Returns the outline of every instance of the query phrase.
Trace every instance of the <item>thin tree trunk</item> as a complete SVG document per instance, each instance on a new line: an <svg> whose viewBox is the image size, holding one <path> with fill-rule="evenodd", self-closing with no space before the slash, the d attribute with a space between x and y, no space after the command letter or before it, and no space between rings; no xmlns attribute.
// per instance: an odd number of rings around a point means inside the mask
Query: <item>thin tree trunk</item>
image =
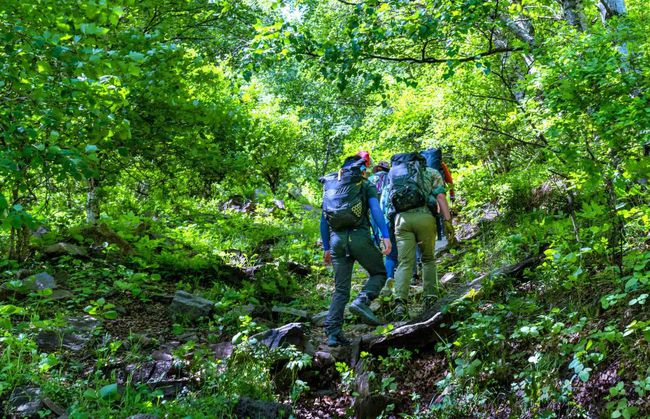
<svg viewBox="0 0 650 419"><path fill-rule="evenodd" d="M86 219L87 223L92 224L96 224L99 218L100 209L99 208L98 189L99 183L98 179L94 178L89 178L87 188L86 215Z"/></svg>

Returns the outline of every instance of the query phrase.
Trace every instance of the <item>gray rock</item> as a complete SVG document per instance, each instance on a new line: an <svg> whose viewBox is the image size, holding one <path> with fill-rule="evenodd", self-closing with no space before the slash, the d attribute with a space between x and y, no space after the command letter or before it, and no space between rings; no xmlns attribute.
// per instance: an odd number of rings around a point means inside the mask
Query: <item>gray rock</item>
<svg viewBox="0 0 650 419"><path fill-rule="evenodd" d="M37 229L32 232L32 237L39 238L41 238L46 234L50 232L50 230L46 227L42 225L40 225Z"/></svg>
<svg viewBox="0 0 650 419"><path fill-rule="evenodd" d="M45 248L44 253L48 256L52 257L66 255L77 257L88 257L87 249L68 243L61 242L49 246Z"/></svg>
<svg viewBox="0 0 650 419"><path fill-rule="evenodd" d="M315 326L319 327L323 327L325 326L325 322L328 314L328 311L323 311L321 312L316 314L312 316L311 321L311 323Z"/></svg>
<svg viewBox="0 0 650 419"><path fill-rule="evenodd" d="M38 333L36 337L37 344L40 350L50 352L65 349L75 352L83 350L92 337L95 330L102 322L88 315L70 318L67 319L68 324L66 327L54 330L43 330Z"/></svg>
<svg viewBox="0 0 650 419"><path fill-rule="evenodd" d="M30 417L38 415L38 411L43 408L43 402L41 398L41 392L40 388L34 387L19 387L14 389L7 403L7 412L9 417Z"/></svg>
<svg viewBox="0 0 650 419"><path fill-rule="evenodd" d="M2 284L1 289L8 292L13 292L17 294L27 295L31 292L41 291L47 289L51 289L56 288L55 278L46 272L41 272L21 280L21 279L14 281L10 284L8 283Z"/></svg>
<svg viewBox="0 0 650 419"><path fill-rule="evenodd" d="M238 402L234 412L235 417L244 418L288 418L292 413L291 407L283 404L250 399L246 397L241 397Z"/></svg>
<svg viewBox="0 0 650 419"><path fill-rule="evenodd" d="M329 352L325 351L319 351L315 353L314 358L314 362L317 366L322 367L326 367L335 364L336 360L333 355Z"/></svg>
<svg viewBox="0 0 650 419"><path fill-rule="evenodd" d="M23 282L27 290L32 291L37 291L47 289L52 289L56 288L56 283L54 277L46 272L41 272L25 279Z"/></svg>
<svg viewBox="0 0 650 419"><path fill-rule="evenodd" d="M315 208L311 205L307 204L303 204L301 207L303 210L308 211L313 211L314 209Z"/></svg>
<svg viewBox="0 0 650 419"><path fill-rule="evenodd" d="M217 359L225 360L231 356L233 351L234 345L230 342L221 342L221 343L210 345L210 347L213 351Z"/></svg>
<svg viewBox="0 0 650 419"><path fill-rule="evenodd" d="M251 337L261 343L267 346L271 349L275 349L288 346L293 345L299 350L305 352L310 346L306 333L306 326L302 323L290 323L281 327L257 334Z"/></svg>
<svg viewBox="0 0 650 419"><path fill-rule="evenodd" d="M286 209L285 203L283 200L275 199L274 198L273 202L275 206L279 209L284 210Z"/></svg>
<svg viewBox="0 0 650 419"><path fill-rule="evenodd" d="M274 313L286 314L292 316L297 319L301 321L309 321L310 319L309 313L305 310L295 309L297 308L278 306L274 306L271 311Z"/></svg>
<svg viewBox="0 0 650 419"><path fill-rule="evenodd" d="M198 296L189 293L184 291L177 291L175 294L170 307L171 312L175 316L182 316L194 320L203 317L209 316L214 307L214 302Z"/></svg>

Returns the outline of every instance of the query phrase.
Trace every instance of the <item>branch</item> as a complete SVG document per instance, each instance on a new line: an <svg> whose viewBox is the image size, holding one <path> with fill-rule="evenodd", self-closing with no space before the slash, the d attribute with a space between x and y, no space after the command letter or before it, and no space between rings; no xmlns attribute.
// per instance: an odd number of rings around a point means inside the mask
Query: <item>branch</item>
<svg viewBox="0 0 650 419"><path fill-rule="evenodd" d="M522 144L535 147L543 148L544 145L537 143L526 141L516 137L508 133L487 127L484 127L476 124L472 124L472 126L481 130L488 132L496 133L497 134L502 135L515 141Z"/></svg>
<svg viewBox="0 0 650 419"><path fill-rule="evenodd" d="M426 58L404 57L394 57L371 54L365 54L361 55L361 58L395 62L406 62L418 64L438 64L450 62L461 63L475 61L485 57L497 54L521 51L524 49L522 48L495 48L470 56L459 58Z"/></svg>

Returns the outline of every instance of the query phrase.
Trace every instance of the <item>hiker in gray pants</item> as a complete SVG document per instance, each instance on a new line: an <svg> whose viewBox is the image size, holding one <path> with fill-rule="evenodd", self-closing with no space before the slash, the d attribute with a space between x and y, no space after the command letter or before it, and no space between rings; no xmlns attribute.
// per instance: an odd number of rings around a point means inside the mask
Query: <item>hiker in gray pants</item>
<svg viewBox="0 0 650 419"><path fill-rule="evenodd" d="M362 209L358 211L359 219L352 228L341 228L331 225L326 214L325 202L320 228L323 245L325 264L332 263L334 268L335 287L325 325L328 345L333 347L351 343L343 335L342 330L344 311L350 297L352 271L356 260L368 273L369 277L362 290L349 307L350 312L367 324L376 325L382 324L369 307L371 301L378 296L386 280L386 272L381 252L374 244L370 234L370 220L368 212L372 213L372 218L381 231L384 255L390 253L391 247L388 231L378 200L376 188L364 179L357 183L363 202ZM358 161L358 157L347 158L343 168ZM339 189L343 195L348 188L344 186Z"/></svg>

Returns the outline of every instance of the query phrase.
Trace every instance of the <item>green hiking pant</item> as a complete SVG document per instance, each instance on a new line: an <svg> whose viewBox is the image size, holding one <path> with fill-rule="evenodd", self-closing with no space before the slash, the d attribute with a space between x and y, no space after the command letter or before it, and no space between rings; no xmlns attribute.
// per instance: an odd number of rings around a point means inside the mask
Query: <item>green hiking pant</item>
<svg viewBox="0 0 650 419"><path fill-rule="evenodd" d="M395 215L395 233L398 249L398 260L399 264L395 276L395 296L400 299L407 300L410 286L410 281L416 261L416 250L418 243L422 254L421 258L422 264L422 272L424 292L424 297L437 295L438 285L437 272L435 262L436 221L432 213L406 212Z"/></svg>

